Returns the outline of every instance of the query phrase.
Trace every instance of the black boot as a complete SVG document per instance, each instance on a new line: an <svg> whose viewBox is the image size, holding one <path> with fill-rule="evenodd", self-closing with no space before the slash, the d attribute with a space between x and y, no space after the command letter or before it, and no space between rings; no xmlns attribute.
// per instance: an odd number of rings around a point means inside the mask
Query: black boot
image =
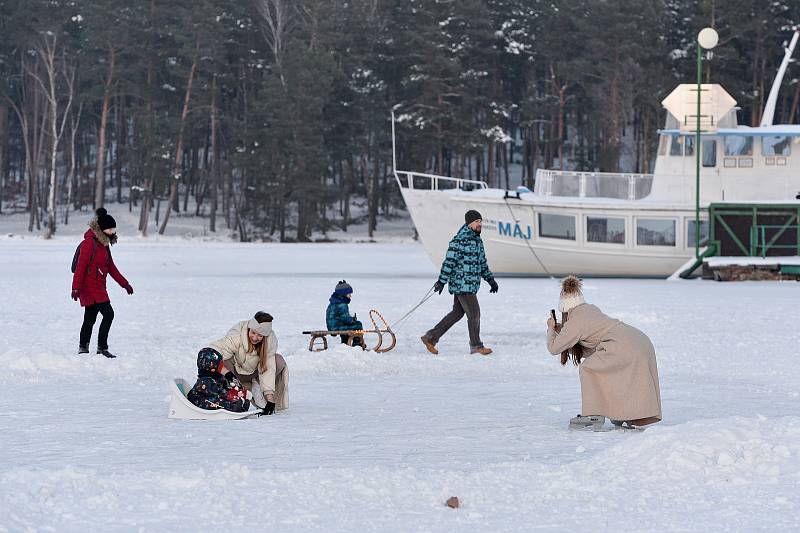
<svg viewBox="0 0 800 533"><path fill-rule="evenodd" d="M98 348L97 353L98 355L102 355L108 358L116 358L116 355L112 354L108 349L109 348Z"/></svg>
<svg viewBox="0 0 800 533"><path fill-rule="evenodd" d="M88 345L83 345L82 343L79 347L78 354L85 354L89 353L89 350Z"/></svg>

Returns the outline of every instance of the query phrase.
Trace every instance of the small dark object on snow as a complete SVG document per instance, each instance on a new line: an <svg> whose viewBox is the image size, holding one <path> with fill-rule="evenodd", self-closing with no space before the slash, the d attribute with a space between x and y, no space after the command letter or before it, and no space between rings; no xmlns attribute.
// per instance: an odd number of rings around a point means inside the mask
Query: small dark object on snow
<svg viewBox="0 0 800 533"><path fill-rule="evenodd" d="M107 358L116 358L116 355L112 354L108 349L99 349L98 347L97 353L98 355L102 355L106 357Z"/></svg>
<svg viewBox="0 0 800 533"><path fill-rule="evenodd" d="M447 507L455 509L460 507L460 502L458 498L459 497L453 496L448 499L445 503Z"/></svg>

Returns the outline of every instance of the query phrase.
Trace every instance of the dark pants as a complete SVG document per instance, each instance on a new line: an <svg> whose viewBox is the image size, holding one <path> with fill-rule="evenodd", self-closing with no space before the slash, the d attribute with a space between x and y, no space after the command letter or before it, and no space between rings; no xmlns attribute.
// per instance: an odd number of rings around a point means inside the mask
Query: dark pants
<svg viewBox="0 0 800 533"><path fill-rule="evenodd" d="M91 339L92 331L97 318L98 313L102 314L102 320L99 328L98 341L98 349L108 349L108 334L114 318L114 311L109 301L108 302L98 303L85 307L84 318L80 333L80 345L88 347Z"/></svg>
<svg viewBox="0 0 800 533"><path fill-rule="evenodd" d="M484 346L480 339L480 308L476 294L460 294L454 296L454 300L453 309L432 329L427 332L424 337L434 344L457 322L466 314L467 316L471 349Z"/></svg>

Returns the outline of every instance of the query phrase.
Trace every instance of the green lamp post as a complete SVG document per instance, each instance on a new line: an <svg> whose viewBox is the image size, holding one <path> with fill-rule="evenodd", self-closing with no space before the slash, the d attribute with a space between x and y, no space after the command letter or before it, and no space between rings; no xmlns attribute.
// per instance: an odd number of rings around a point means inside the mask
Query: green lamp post
<svg viewBox="0 0 800 533"><path fill-rule="evenodd" d="M700 242L701 238L700 219L700 180L701 158L701 132L702 68L702 50L712 50L718 43L718 34L713 28L707 27L700 31L697 38L697 105L696 124L695 147L694 147L696 158L696 205L695 228L695 255L698 260L700 256Z"/></svg>

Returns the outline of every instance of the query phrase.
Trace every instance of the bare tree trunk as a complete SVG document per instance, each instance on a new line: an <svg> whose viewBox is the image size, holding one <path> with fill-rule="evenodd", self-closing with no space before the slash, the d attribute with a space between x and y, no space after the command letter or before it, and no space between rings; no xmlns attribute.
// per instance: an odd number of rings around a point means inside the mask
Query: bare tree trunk
<svg viewBox="0 0 800 533"><path fill-rule="evenodd" d="M197 186L197 148L193 145L191 145L188 153L189 161L189 174L185 189L183 205L183 210L185 214L188 209L188 200L192 189Z"/></svg>
<svg viewBox="0 0 800 533"><path fill-rule="evenodd" d="M562 86L559 92L559 102L557 128L557 140L559 164L560 170L565 170L564 151L564 130L565 126L564 122L566 86Z"/></svg>
<svg viewBox="0 0 800 533"><path fill-rule="evenodd" d="M188 115L194 77L195 75L199 58L199 49L200 45L198 36L196 42L196 46L194 59L189 73L180 123L176 145L175 157L173 161L169 199L164 218L158 233L164 235L170 214L177 199L178 187L181 173L181 169L183 154L183 141L186 119Z"/></svg>
<svg viewBox="0 0 800 533"><path fill-rule="evenodd" d="M148 86L146 129L145 136L147 147L152 146L153 142L155 126L155 115L153 96L153 86L155 77L154 72L154 62L152 54L148 57L147 76L147 88ZM139 230L142 236L146 238L148 229L150 212L152 204L154 181L152 166L149 169L150 175L144 180L139 224ZM148 25L152 35L154 34L155 0L151 0L150 4ZM152 42L150 44L151 50L156 44Z"/></svg>
<svg viewBox="0 0 800 533"><path fill-rule="evenodd" d="M125 100L124 96L118 96L117 98L115 127L116 131L115 155L114 164L117 189L117 203L121 204L122 200L123 172L123 157L126 149L127 137L127 121L125 115Z"/></svg>
<svg viewBox="0 0 800 533"><path fill-rule="evenodd" d="M73 205L74 189L76 178L76 167L77 163L76 150L76 140L83 104L81 103L75 116L71 119L70 142L70 160L67 181L68 190L67 195L67 208L65 211L64 223L66 226L69 222L69 215Z"/></svg>
<svg viewBox="0 0 800 533"><path fill-rule="evenodd" d="M219 167L218 159L217 126L216 81L216 74L212 78L211 120L211 155L212 161L208 181L208 193L210 196L210 215L209 228L211 232L216 232L217 193L217 178Z"/></svg>
<svg viewBox="0 0 800 533"><path fill-rule="evenodd" d="M49 126L50 147L48 205L48 217L45 238L49 238L56 232L58 185L56 164L59 144L67 123L74 93L74 84L75 70L66 64L66 60L63 56L59 63L57 37L53 34L45 34L35 48L37 59L43 67L43 76L32 73L44 97L46 108L44 114L47 118L46 122ZM66 100L63 105L63 109L59 111L59 98L62 93L66 95ZM64 78L64 88L59 82L60 77Z"/></svg>
<svg viewBox="0 0 800 533"><path fill-rule="evenodd" d="M368 234L371 239L377 227L378 201L378 195L380 164L380 160L377 151L377 147L374 148L372 156L373 160L372 176L368 180L368 207L369 211L368 216Z"/></svg>
<svg viewBox="0 0 800 533"><path fill-rule="evenodd" d="M798 83L795 91L788 119L788 124L794 124L796 118L798 107L800 103L800 83Z"/></svg>
<svg viewBox="0 0 800 533"><path fill-rule="evenodd" d="M7 161L6 157L8 141L8 107L0 104L0 214L2 213L3 197L5 189L7 177Z"/></svg>
<svg viewBox="0 0 800 533"><path fill-rule="evenodd" d="M262 33L272 53L276 68L282 87L286 92L286 83L283 72L283 52L286 36L290 30L293 22L290 16L290 8L291 2L288 0L256 0L256 6L266 24L262 29Z"/></svg>
<svg viewBox="0 0 800 533"><path fill-rule="evenodd" d="M96 170L95 175L96 182L95 187L95 208L97 209L104 206L105 186L105 163L106 141L106 131L110 105L111 91L114 83L116 52L113 46L109 46L108 67L107 75L104 86L104 91L98 135Z"/></svg>
<svg viewBox="0 0 800 533"><path fill-rule="evenodd" d="M762 28L757 24L756 31L754 52L752 58L752 81L751 94L754 96L758 95L758 100L752 101L751 116L751 126L755 127L760 124L763 101L763 93L759 93L762 82L760 78L759 66L761 65L761 58L763 54Z"/></svg>
<svg viewBox="0 0 800 533"><path fill-rule="evenodd" d="M28 231L32 233L34 225L37 221L37 202L38 156L40 152L38 144L40 139L39 128L39 116L40 112L39 99L39 91L31 89L30 79L34 77L32 69L24 55L21 61L20 91L21 100L19 105L12 99L6 95L5 98L16 114L20 124L25 154L24 174L27 179L26 185L27 207L29 214Z"/></svg>
<svg viewBox="0 0 800 533"><path fill-rule="evenodd" d="M501 144L502 150L502 160L505 180L506 190L510 190L510 180L509 169L508 152L510 148L509 146L511 143Z"/></svg>
<svg viewBox="0 0 800 533"><path fill-rule="evenodd" d="M651 126L651 115L648 108L644 113L643 124L643 156L642 154L643 162L642 171L646 174L650 172L650 160Z"/></svg>
<svg viewBox="0 0 800 533"><path fill-rule="evenodd" d="M499 184L495 184L495 141L491 139L488 145L487 156L487 181L490 187L494 187Z"/></svg>
<svg viewBox="0 0 800 533"><path fill-rule="evenodd" d="M350 221L350 197L353 185L355 182L355 171L352 153L350 154L346 161L347 168L345 182L343 197L343 211L342 230L346 232Z"/></svg>

